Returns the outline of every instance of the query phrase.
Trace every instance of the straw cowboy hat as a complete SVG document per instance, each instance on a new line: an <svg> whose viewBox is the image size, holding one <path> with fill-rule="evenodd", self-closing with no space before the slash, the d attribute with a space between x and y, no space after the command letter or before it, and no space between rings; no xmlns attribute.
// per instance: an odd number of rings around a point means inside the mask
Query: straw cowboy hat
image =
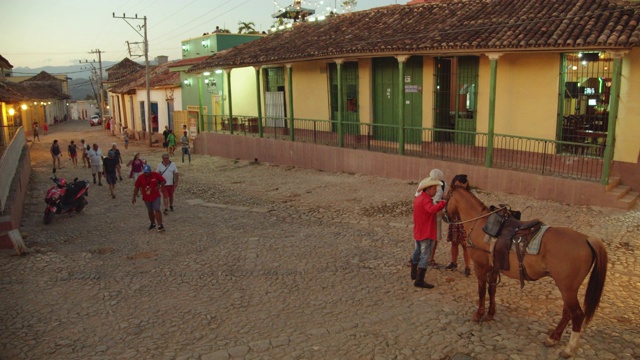
<svg viewBox="0 0 640 360"><path fill-rule="evenodd" d="M423 190L432 186L442 186L443 184L441 181L430 178L432 177L427 177L421 181L418 187L417 192L422 192Z"/></svg>

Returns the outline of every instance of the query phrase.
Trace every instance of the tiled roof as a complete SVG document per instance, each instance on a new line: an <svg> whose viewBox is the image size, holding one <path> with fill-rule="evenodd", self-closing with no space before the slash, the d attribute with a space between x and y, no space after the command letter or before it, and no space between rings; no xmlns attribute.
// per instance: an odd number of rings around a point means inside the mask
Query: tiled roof
<svg viewBox="0 0 640 360"><path fill-rule="evenodd" d="M51 100L55 99L59 100L71 98L69 96L53 88L36 81L34 82L30 82L24 81L20 83L16 83L7 81L0 81L0 101L2 102L13 103L31 100Z"/></svg>
<svg viewBox="0 0 640 360"><path fill-rule="evenodd" d="M161 65L151 66L150 69L150 88L180 87L180 73L170 71L170 67L174 66L175 62L168 62ZM120 82L108 88L111 93L121 93L121 94L134 92L137 89L146 88L146 70L143 66L143 68L125 78Z"/></svg>
<svg viewBox="0 0 640 360"><path fill-rule="evenodd" d="M173 68L185 66L190 66L196 64L197 64L210 57L210 55L206 55L206 56L177 60L171 63L171 67Z"/></svg>
<svg viewBox="0 0 640 360"><path fill-rule="evenodd" d="M366 57L402 54L432 54L477 53L485 51L513 52L518 51L571 51L591 49L626 49L640 45L640 5L627 2L603 0L443 0L411 5L393 5L340 15L318 22L298 23L288 30L278 31L258 40L232 48L225 54L215 54L202 63L190 68L190 72L218 67L233 67L348 57Z"/></svg>
<svg viewBox="0 0 640 360"><path fill-rule="evenodd" d="M123 60L111 67L106 69L107 75L107 79L103 82L108 83L116 83L124 79L130 75L140 70L145 68L145 65L142 65L133 61L128 58L124 58Z"/></svg>
<svg viewBox="0 0 640 360"><path fill-rule="evenodd" d="M1 55L0 56L0 68L10 69L13 68L13 64L12 66L9 61Z"/></svg>
<svg viewBox="0 0 640 360"><path fill-rule="evenodd" d="M41 71L40 73L23 81L23 83L28 82L47 82L52 81L59 82L63 82L63 80L59 79L52 75L44 71Z"/></svg>
<svg viewBox="0 0 640 360"><path fill-rule="evenodd" d="M0 81L0 102L10 103L14 103L24 101L30 99L30 98L26 92L26 88L21 84L7 81Z"/></svg>
<svg viewBox="0 0 640 360"><path fill-rule="evenodd" d="M54 99L59 100L66 99L70 99L71 97L58 89L48 86L41 82L34 82L22 81L21 85L25 86L30 99L39 100L52 100Z"/></svg>

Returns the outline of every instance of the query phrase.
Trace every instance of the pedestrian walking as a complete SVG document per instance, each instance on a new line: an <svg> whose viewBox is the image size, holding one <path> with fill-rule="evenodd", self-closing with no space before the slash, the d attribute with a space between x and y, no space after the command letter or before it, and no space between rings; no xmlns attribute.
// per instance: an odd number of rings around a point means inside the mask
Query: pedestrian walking
<svg viewBox="0 0 640 360"><path fill-rule="evenodd" d="M164 130L162 133L164 139L163 143L163 147L165 151L165 152L169 153L169 145L168 140L169 130L167 125L166 127L165 125Z"/></svg>
<svg viewBox="0 0 640 360"><path fill-rule="evenodd" d="M52 145L50 149L50 152L52 156L53 162L53 168L55 171L56 167L56 162L58 167L56 168L61 169L61 161L62 153L57 139L55 140L54 140Z"/></svg>
<svg viewBox="0 0 640 360"><path fill-rule="evenodd" d="M33 140L35 143L36 137L38 141L40 141L39 132L38 122L37 121L33 123Z"/></svg>
<svg viewBox="0 0 640 360"><path fill-rule="evenodd" d="M413 206L414 208L413 214L414 226L413 230L415 243L415 248L411 258L411 279L414 280L414 286L422 288L432 288L435 286L424 281L427 269L427 263L436 242L437 242L436 225L436 214L442 210L446 205L446 201L442 201L434 204L433 198L437 191L437 187L442 186L442 182L429 177L421 181L418 187L419 196L415 197Z"/></svg>
<svg viewBox="0 0 640 360"><path fill-rule="evenodd" d="M152 124L152 131L153 133L157 133L159 128L158 116L157 114L152 112L151 120Z"/></svg>
<svg viewBox="0 0 640 360"><path fill-rule="evenodd" d="M74 141L72 140L68 146L68 153L73 166L76 168L77 168L77 162L78 148Z"/></svg>
<svg viewBox="0 0 640 360"><path fill-rule="evenodd" d="M99 148L98 144L93 143L93 146L87 153L91 166L92 173L93 179L93 183L96 184L96 173L98 176L98 186L102 186L101 180L102 178L102 164L103 154Z"/></svg>
<svg viewBox="0 0 640 360"><path fill-rule="evenodd" d="M175 154L176 142L176 138L174 133L173 130L169 130L169 133L167 137L168 147L168 153L171 155L169 156L174 156Z"/></svg>
<svg viewBox="0 0 640 360"><path fill-rule="evenodd" d="M90 149L89 145L85 144L85 140L83 139L81 139L81 154L83 162L83 167L86 166L87 168L91 168L90 163L88 156L88 152Z"/></svg>
<svg viewBox="0 0 640 360"><path fill-rule="evenodd" d="M174 211L173 202L174 204L174 192L178 185L179 175L177 166L170 159L169 154L162 154L162 162L157 165L156 172L164 177L165 183L162 187L162 194L164 206L164 214L168 216L168 211Z"/></svg>
<svg viewBox="0 0 640 360"><path fill-rule="evenodd" d="M48 133L49 128L48 127L48 123L47 125L46 120L43 124L43 129L44 135L47 135Z"/></svg>
<svg viewBox="0 0 640 360"><path fill-rule="evenodd" d="M182 149L182 163L184 163L185 155L188 155L188 160L190 165L191 161L190 148L189 140L187 135L187 131L184 131L182 136L180 140L181 141Z"/></svg>
<svg viewBox="0 0 640 360"><path fill-rule="evenodd" d="M128 129L126 126L123 130L123 138L125 149L126 150L128 150L129 140L129 136Z"/></svg>
<svg viewBox="0 0 640 360"><path fill-rule="evenodd" d="M103 160L103 170L107 184L108 184L111 193L112 199L116 199L115 190L115 184L117 183L117 179L116 175L117 167L119 163L113 150L108 150L108 157Z"/></svg>
<svg viewBox="0 0 640 360"><path fill-rule="evenodd" d="M470 266L470 256L468 252L466 238L466 233L458 213L450 218L448 231L447 242L451 242L451 263L445 267L445 270L450 271L457 269L457 260L459 252L459 246L462 247L464 263L465 263L464 275L467 277L471 275ZM466 175L461 174L454 177L449 188L450 190L457 186L462 187L469 190L469 183ZM476 195L475 190L471 189L470 191Z"/></svg>
<svg viewBox="0 0 640 360"><path fill-rule="evenodd" d="M150 224L147 230L153 230L157 225L157 229L160 233L165 230L162 221L162 214L160 210L160 187L165 183L164 179L160 174L151 171L151 167L149 165L145 165L143 169L143 175L138 177L134 186L134 190L132 198L132 202L135 206L137 196L139 191L142 191L142 198L147 208Z"/></svg>
<svg viewBox="0 0 640 360"><path fill-rule="evenodd" d="M131 168L129 178L133 178L135 182L139 176L143 173L143 168L145 164L143 160L139 158L140 153L136 153L133 159L128 162L127 166Z"/></svg>
<svg viewBox="0 0 640 360"><path fill-rule="evenodd" d="M121 165L123 162L120 150L117 148L117 144L112 142L112 146L111 150L114 151L114 154L117 161L117 174L120 181L124 180L123 179L121 175Z"/></svg>

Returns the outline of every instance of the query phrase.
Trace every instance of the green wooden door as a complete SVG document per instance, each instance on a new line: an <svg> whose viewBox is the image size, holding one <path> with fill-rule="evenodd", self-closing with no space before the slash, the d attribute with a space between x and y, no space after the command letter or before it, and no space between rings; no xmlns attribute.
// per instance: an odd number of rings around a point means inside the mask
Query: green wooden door
<svg viewBox="0 0 640 360"><path fill-rule="evenodd" d="M384 58L373 58L373 84L374 88L373 95L373 116L373 137L378 140L393 141L397 141L397 124L397 116L398 98L397 94L398 84L398 76L399 72L397 59L390 57Z"/></svg>
<svg viewBox="0 0 640 360"><path fill-rule="evenodd" d="M342 79L342 110L343 132L346 134L360 134L359 120L358 77L358 62L347 62L343 64ZM338 90L337 65L334 63L329 64L330 76L330 99L332 127L332 131L337 132L336 123L338 116Z"/></svg>
<svg viewBox="0 0 640 360"><path fill-rule="evenodd" d="M380 140L397 141L397 134L399 101L398 96L399 67L398 62L395 58L377 58L373 60L373 83L374 89L373 93L374 101L373 107L374 111L374 138ZM403 85L405 99L404 108L404 124L408 127L422 127L422 89L423 82L422 57L410 57L406 64ZM410 130L405 138L405 142L417 143L421 142L421 130Z"/></svg>
<svg viewBox="0 0 640 360"><path fill-rule="evenodd" d="M463 57L448 57L435 59L434 90L434 110L435 128L476 132L476 112L479 59L474 56L465 56ZM458 144L475 145L475 136L471 134L465 134L441 131L436 131L434 141L454 142Z"/></svg>
<svg viewBox="0 0 640 360"><path fill-rule="evenodd" d="M421 143L422 139L422 114L423 76L423 58L419 56L415 56L409 58L406 64L404 78L405 104L404 105L404 123L405 127L414 128L421 128L419 129L409 129L405 130L405 142L417 144Z"/></svg>
<svg viewBox="0 0 640 360"><path fill-rule="evenodd" d="M472 56L457 57L457 101L455 115L455 129L463 131L476 132L476 119L477 87L479 67L479 61L478 57ZM463 134L457 133L455 140L455 144L471 145L475 145L475 136L472 134Z"/></svg>

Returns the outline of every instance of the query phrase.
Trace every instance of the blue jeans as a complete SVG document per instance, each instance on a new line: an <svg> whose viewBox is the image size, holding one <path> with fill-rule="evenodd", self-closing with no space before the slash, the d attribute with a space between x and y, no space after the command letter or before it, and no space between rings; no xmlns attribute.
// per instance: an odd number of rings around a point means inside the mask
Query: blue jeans
<svg viewBox="0 0 640 360"><path fill-rule="evenodd" d="M415 241L415 249L412 256L412 264L418 264L418 268L426 269L428 261L430 257L434 247L435 241L431 239L426 239L421 241Z"/></svg>
<svg viewBox="0 0 640 360"><path fill-rule="evenodd" d="M190 149L187 147L183 147L182 150L182 163L184 163L185 154L186 155L188 155L189 164L191 162L191 158Z"/></svg>

